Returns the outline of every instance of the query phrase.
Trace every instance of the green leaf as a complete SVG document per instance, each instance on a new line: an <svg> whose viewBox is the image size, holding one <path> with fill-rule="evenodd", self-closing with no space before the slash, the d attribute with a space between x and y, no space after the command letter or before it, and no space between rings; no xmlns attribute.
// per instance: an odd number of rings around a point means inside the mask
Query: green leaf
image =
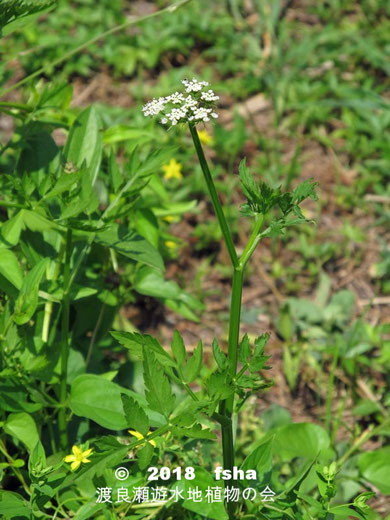
<svg viewBox="0 0 390 520"><path fill-rule="evenodd" d="M160 272L143 265L138 271L134 282L134 286L137 291L142 294L155 297L171 299L175 299L180 296L181 290L177 284L173 281L169 281L165 280Z"/></svg>
<svg viewBox="0 0 390 520"><path fill-rule="evenodd" d="M333 507L328 510L328 513L335 515L336 519L334 520L337 520L337 517L341 517L345 520L350 518L353 517L354 519L365 520L366 520L366 517L361 514L354 509L345 505L341 505L339 506Z"/></svg>
<svg viewBox="0 0 390 520"><path fill-rule="evenodd" d="M19 265L18 260L16 256L11 250L1 247L0 248L0 274L4 276L8 281L18 289L20 289L23 283L23 273Z"/></svg>
<svg viewBox="0 0 390 520"><path fill-rule="evenodd" d="M272 461L273 437L271 437L253 450L245 459L241 467L245 472L251 469L257 471L257 481L260 485L265 482L269 482L269 478L272 470ZM254 484L252 480L245 481L245 485L250 486Z"/></svg>
<svg viewBox="0 0 390 520"><path fill-rule="evenodd" d="M74 184L78 182L80 178L80 170L72 173L62 173L58 179L54 186L49 192L44 195L43 199L47 200L53 198L62 193L66 191L70 191Z"/></svg>
<svg viewBox="0 0 390 520"><path fill-rule="evenodd" d="M41 232L46 231L52 229L62 229L56 223L51 221L43 215L35 211L29 210L24 210L24 222L27 228L34 232Z"/></svg>
<svg viewBox="0 0 390 520"><path fill-rule="evenodd" d="M70 409L78 416L89 418L101 426L111 430L122 430L129 427L128 421L124 412L121 398L121 394L125 394L137 401L143 406L153 426L161 426L165 424L162 416L146 408L143 403L144 399L139 395L97 375L85 374L77 377L73 382L71 386L70 399Z"/></svg>
<svg viewBox="0 0 390 520"><path fill-rule="evenodd" d="M16 520L31 519L31 512L29 504L22 496L16 493L10 491L0 490L0 510L3 516L4 520Z"/></svg>
<svg viewBox="0 0 390 520"><path fill-rule="evenodd" d="M39 472L46 468L46 457L44 449L42 444L38 439L38 441L32 450L29 458L28 465L29 472L30 478L33 477L35 472Z"/></svg>
<svg viewBox="0 0 390 520"><path fill-rule="evenodd" d="M4 425L4 431L10 435L14 437L25 444L25 445L30 452L34 449L39 440L38 431L34 419L28 414L24 412L18 413L11 413L7 418Z"/></svg>
<svg viewBox="0 0 390 520"><path fill-rule="evenodd" d="M146 398L151 408L161 413L167 418L168 418L173 409L175 401L175 397L172 393L171 386L162 366L160 365L151 351L147 352L145 348L144 353L144 380L146 388Z"/></svg>
<svg viewBox="0 0 390 520"><path fill-rule="evenodd" d="M99 170L101 160L102 148L102 138L100 130L101 123L100 118L95 108L92 106L82 111L78 116L71 127L64 151L65 156L67 161L74 164L76 167L80 167L85 163L90 172L90 177L92 184L94 184Z"/></svg>
<svg viewBox="0 0 390 520"><path fill-rule="evenodd" d="M144 357L144 347L146 352L150 350L152 351L156 357L157 361L166 367L175 367L176 365L169 355L160 344L157 339L152 336L145 334L112 331L111 335L121 343L124 347L129 349L136 358L143 361Z"/></svg>
<svg viewBox="0 0 390 520"><path fill-rule="evenodd" d="M174 332L173 339L171 343L171 346L172 352L180 368L184 362L186 358L186 351L185 347L184 342L180 333L177 329Z"/></svg>
<svg viewBox="0 0 390 520"><path fill-rule="evenodd" d="M131 397L125 394L121 394L122 403L124 412L129 426L143 435L146 436L149 430L149 420L145 412L141 407L138 402Z"/></svg>
<svg viewBox="0 0 390 520"><path fill-rule="evenodd" d="M188 360L183 369L183 374L184 382L189 383L195 380L199 373L201 369L203 361L203 344L200 340L192 355Z"/></svg>
<svg viewBox="0 0 390 520"><path fill-rule="evenodd" d="M278 455L282 461L288 461L296 457L305 457L311 459L315 458L320 451L325 451L329 446L330 442L328 434L323 428L318 425L310 423L292 423L280 427L273 431L275 436L274 445L274 453Z"/></svg>
<svg viewBox="0 0 390 520"><path fill-rule="evenodd" d="M134 128L126 125L120 124L121 125L112 126L103 132L103 140L105 144L111 144L123 141L134 140L138 143L145 141L149 141L155 139L155 134L142 129L136 127Z"/></svg>
<svg viewBox="0 0 390 520"><path fill-rule="evenodd" d="M120 187L123 183L123 175L117 163L115 153L112 151L110 155L109 162L109 173L112 186L114 193L117 193Z"/></svg>
<svg viewBox="0 0 390 520"><path fill-rule="evenodd" d="M15 308L13 318L16 324L21 325L25 324L30 320L34 313L38 304L38 297L39 285L50 259L44 258L34 266L32 270L26 276L21 287L19 295L15 303Z"/></svg>
<svg viewBox="0 0 390 520"><path fill-rule="evenodd" d="M103 245L109 247L121 254L136 261L158 269L163 271L164 264L161 256L157 249L144 238L133 231L129 231L122 226L113 225L108 228L97 235L95 241ZM148 284L139 272L137 279L140 286ZM154 273L159 276L158 272L151 270L150 277Z"/></svg>
<svg viewBox="0 0 390 520"><path fill-rule="evenodd" d="M152 443L146 442L144 446L138 450L137 454L138 460L138 464L141 471L148 467L153 456L154 450Z"/></svg>
<svg viewBox="0 0 390 520"><path fill-rule="evenodd" d="M390 448L389 446L369 452L361 454L358 459L358 463L359 469L363 477L380 490L385 495L390 494L390 482L389 478L390 472Z"/></svg>
<svg viewBox="0 0 390 520"><path fill-rule="evenodd" d="M214 338L212 344L212 349L215 360L219 368L222 370L226 369L228 365L228 362L226 356L219 346L218 342L216 338Z"/></svg>
<svg viewBox="0 0 390 520"><path fill-rule="evenodd" d="M181 505L186 509L204 517L209 520L228 520L228 516L225 510L223 502L208 502L205 498L207 489L209 488L218 486L222 488L222 497L223 495L223 481L216 482L212 477L213 476L203 468L198 466L194 468L196 477L192 480L188 480L184 479L180 481L175 485L173 487L182 491L185 498ZM195 502L187 498L189 488L193 489L197 487L202 493L203 500L199 502Z"/></svg>
<svg viewBox="0 0 390 520"><path fill-rule="evenodd" d="M239 361L243 364L249 363L248 362L252 352L251 349L249 338L247 334L245 334L240 344L239 349Z"/></svg>
<svg viewBox="0 0 390 520"><path fill-rule="evenodd" d="M0 238L4 241L7 246L14 246L18 244L21 232L24 226L24 210L21 210L15 215L3 224L0 229Z"/></svg>
<svg viewBox="0 0 390 520"><path fill-rule="evenodd" d="M203 428L201 424L198 423L186 428L185 427L171 426L171 430L174 435L178 437L184 437L198 439L208 439L212 440L216 439L216 435L211 431L207 428Z"/></svg>

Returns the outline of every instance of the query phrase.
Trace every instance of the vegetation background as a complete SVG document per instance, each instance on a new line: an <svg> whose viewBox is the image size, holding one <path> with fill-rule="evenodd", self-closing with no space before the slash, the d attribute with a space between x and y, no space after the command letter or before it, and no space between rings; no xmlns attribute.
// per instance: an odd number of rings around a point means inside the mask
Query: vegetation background
<svg viewBox="0 0 390 520"><path fill-rule="evenodd" d="M120 200L122 209L132 208L128 226L153 245L158 254L139 268L127 250L127 261L106 236L93 248L79 284L95 290L71 300L70 315L72 342L68 383L84 373L101 375L138 392L142 368L108 331L138 331L156 336L168 349L174 329L180 330L188 350L193 351L201 338L212 365L211 345L214 337L226 346L229 307L230 271L226 252L187 132L179 130L166 131L142 116L142 103L175 90L183 78L206 79L220 96L217 122L200 133L238 248L244 247L248 230L238 210L244 199L239 189L238 164L245 155L250 169L273 187L287 188L310 177L319 183L319 200L304 203L304 212L315 224L303 224L280 240L265 239L255 254L245 281L241 332L253 337L268 330L272 334L267 349L273 369L266 376L276 382L260 399L250 401L244 410L239 442L244 455L260 433L297 422L318 425L327 433L340 456L354 448L337 492L339 500L351 500L359 492L372 490L377 494L368 501L376 513L366 518L390 518L390 452L388 447L390 392L390 252L389 248L390 96L390 8L387 0L288 0L192 0L176 11L148 17L171 4L166 1L87 0L39 2L46 11L7 33L6 2L0 2L0 21L5 27L1 45L0 81L3 93L0 105L1 172L0 215L3 242L8 249L6 222L16 214L6 201L14 200L8 177L17 169L20 176L41 166L39 150L52 145L40 132L48 127L55 146L62 147L74 118L92 104L103 125L104 158L101 166L115 185L115 172L150 164L143 174L150 176L139 199ZM11 458L25 461L31 446L9 421L9 414L39 412L10 406L8 396L10 380L29 377L33 388L47 366L34 350L27 358L18 342L15 352L5 350L0 373L2 416L3 489L15 491L23 487L13 474ZM6 325L15 277L8 278L9 256L0 261L2 340L11 345ZM287 445L295 442L287 435L279 438L281 475L292 476L299 451L299 435L289 458ZM104 430L86 419L72 425L69 436L75 444ZM25 274L34 265L33 250L16 242L14 251ZM99 210L103 215L115 198L103 182L97 185ZM50 444L44 421L51 420L51 412L36 419L41 439ZM21 320L25 340L41 318ZM152 276L148 263L161 263L165 265L164 275ZM122 23L128 27L100 38L101 34ZM18 395L36 403L31 388ZM46 232L41 223L22 233ZM38 311L44 313L44 297L40 293ZM26 82L22 79L42 68L40 73ZM145 21L132 25L127 23L145 15ZM160 150L154 162L149 159L153 150ZM82 218L70 211L66 218ZM109 163L114 155L118 166Z"/></svg>

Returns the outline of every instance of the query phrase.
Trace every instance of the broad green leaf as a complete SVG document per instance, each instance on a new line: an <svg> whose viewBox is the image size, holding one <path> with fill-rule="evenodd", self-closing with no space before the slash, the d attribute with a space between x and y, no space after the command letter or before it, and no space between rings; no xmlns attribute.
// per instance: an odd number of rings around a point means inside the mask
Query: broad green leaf
<svg viewBox="0 0 390 520"><path fill-rule="evenodd" d="M4 425L4 431L24 444L30 452L34 449L39 440L37 428L34 420L31 415L24 412L18 413L11 413L7 418Z"/></svg>
<svg viewBox="0 0 390 520"><path fill-rule="evenodd" d="M203 344L200 340L192 355L188 360L183 368L183 372L184 382L189 383L195 380L199 373L201 369L203 361Z"/></svg>
<svg viewBox="0 0 390 520"><path fill-rule="evenodd" d="M138 233L148 240L155 248L158 248L159 241L160 235L159 229L158 222L153 212L146 208L141 208L136 211L134 215L135 223L135 227Z"/></svg>
<svg viewBox="0 0 390 520"><path fill-rule="evenodd" d="M137 401L143 406L153 426L162 426L165 422L162 416L146 408L144 399L139 395L97 375L85 374L77 377L73 382L71 386L70 399L70 408L76 415L88 418L99 424L99 425L111 430L122 430L129 427L122 405L121 394L125 394Z"/></svg>
<svg viewBox="0 0 390 520"><path fill-rule="evenodd" d="M7 246L15 246L19 241L20 234L24 226L24 210L20 210L19 212L3 224L0 229L0 238L4 241Z"/></svg>
<svg viewBox="0 0 390 520"><path fill-rule="evenodd" d="M134 287L139 293L150 296L161 298L175 299L180 296L181 290L179 286L173 281L169 281L165 280L160 272L145 266L138 270L134 283Z"/></svg>
<svg viewBox="0 0 390 520"><path fill-rule="evenodd" d="M339 506L333 507L328 510L328 513L335 515L335 520L337 520L340 516L340 520L346 520L352 518L362 520L366 520L366 516L364 516L357 511L357 510L352 508L345 505L341 505Z"/></svg>
<svg viewBox="0 0 390 520"><path fill-rule="evenodd" d="M149 430L149 420L145 412L141 407L138 402L131 397L125 394L121 394L123 408L128 424L131 428L145 436Z"/></svg>
<svg viewBox="0 0 390 520"><path fill-rule="evenodd" d="M207 489L218 486L222 488L222 497L224 484L223 481L215 481L210 473L208 473L203 467L196 466L194 468L196 477L192 480L188 480L184 479L178 482L174 487L182 491L185 498L181 505L186 509L204 517L209 520L228 520L228 516L225 510L223 502L212 502L205 499ZM194 489L197 487L202 493L203 501L197 502L187 498L189 489Z"/></svg>
<svg viewBox="0 0 390 520"><path fill-rule="evenodd" d="M267 478L267 483L269 480L269 475L272 470L272 459L273 437L272 437L254 449L245 459L241 467L245 472L248 470L255 470L257 473L257 483L262 484ZM253 481L249 480L244 483L249 486L253 485Z"/></svg>
<svg viewBox="0 0 390 520"><path fill-rule="evenodd" d="M60 151L50 133L41 130L42 126L38 124L36 126L32 123L27 125L28 130L25 138L21 140L22 150L17 165L17 171L21 174L26 172L31 180L35 179L35 183L42 184L38 182L43 180L49 175L56 171L60 162Z"/></svg>
<svg viewBox="0 0 390 520"><path fill-rule="evenodd" d="M5 520L23 520L25 519L30 520L31 516L31 512L29 503L20 495L16 493L10 491L0 490L0 509L2 516Z"/></svg>
<svg viewBox="0 0 390 520"><path fill-rule="evenodd" d="M46 231L52 229L62 229L56 223L51 221L43 215L35 211L29 210L24 210L24 222L27 228L34 232L35 231L39 232Z"/></svg>
<svg viewBox="0 0 390 520"><path fill-rule="evenodd" d="M290 460L296 457L305 457L313 460L317 456L319 452L327 449L330 443L328 434L323 428L318 425L310 423L293 423L280 427L273 431L275 436L274 443L274 452L281 460L286 461Z"/></svg>
<svg viewBox="0 0 390 520"><path fill-rule="evenodd" d="M0 274L2 275L11 283L18 289L20 289L23 283L23 273L19 265L18 259L14 253L10 250L0 246Z"/></svg>
<svg viewBox="0 0 390 520"><path fill-rule="evenodd" d="M184 342L182 337L179 331L175 329L174 333L173 338L171 345L172 352L180 368L186 358L186 352Z"/></svg>
<svg viewBox="0 0 390 520"><path fill-rule="evenodd" d="M147 401L152 409L161 413L168 418L173 409L175 401L175 397L172 393L171 386L162 366L160 365L151 351L147 352L145 348L144 353L144 380L146 388L146 392L145 393Z"/></svg>
<svg viewBox="0 0 390 520"><path fill-rule="evenodd" d="M390 473L390 448L389 446L369 452L361 454L358 459L358 463L359 469L363 477L380 490L385 495L390 494L390 481L389 477Z"/></svg>
<svg viewBox="0 0 390 520"><path fill-rule="evenodd" d="M97 235L95 241L103 245L109 247L121 254L136 261L161 270L164 268L164 264L161 255L155 247L143 237L133 231L129 231L123 227L113 225L108 228ZM151 273L155 273L158 278L158 272L151 270Z"/></svg>
<svg viewBox="0 0 390 520"><path fill-rule="evenodd" d="M18 325L22 325L26 323L30 320L34 313L38 304L38 297L39 285L44 274L49 261L46 257L33 267L33 268L27 275L24 280L18 297L15 304L15 308L13 318Z"/></svg>
<svg viewBox="0 0 390 520"><path fill-rule="evenodd" d="M67 161L74 164L75 167L80 167L85 163L90 172L90 178L93 185L97 177L101 161L102 147L102 138L100 130L101 123L100 118L95 108L92 106L82 111L78 116L71 127L64 151L65 156Z"/></svg>

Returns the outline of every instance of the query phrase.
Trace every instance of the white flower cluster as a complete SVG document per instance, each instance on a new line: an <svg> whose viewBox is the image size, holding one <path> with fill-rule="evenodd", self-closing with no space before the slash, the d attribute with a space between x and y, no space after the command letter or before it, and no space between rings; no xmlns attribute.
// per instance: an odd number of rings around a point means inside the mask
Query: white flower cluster
<svg viewBox="0 0 390 520"><path fill-rule="evenodd" d="M190 80L184 80L182 82L185 87L185 91L188 95L176 91L169 96L156 98L146 104L142 109L145 116L154 116L162 114L161 123L166 124L170 123L173 126L180 122L190 121L199 122L208 122L212 118L216 118L219 116L214 112L213 105L219 98L212 90L202 91L203 88L208 86L208 82L194 79ZM171 111L166 111L168 106ZM168 105L178 105L173 107Z"/></svg>

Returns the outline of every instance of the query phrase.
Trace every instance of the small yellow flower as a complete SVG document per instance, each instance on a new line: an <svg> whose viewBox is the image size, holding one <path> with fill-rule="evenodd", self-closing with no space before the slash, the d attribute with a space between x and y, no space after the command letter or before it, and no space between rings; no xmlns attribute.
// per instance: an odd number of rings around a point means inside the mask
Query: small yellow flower
<svg viewBox="0 0 390 520"><path fill-rule="evenodd" d="M137 440L141 440L146 438L140 433L134 430L128 430L129 433L135 437L136 437ZM156 447L156 442L153 440L149 440L151 441L147 441L154 447Z"/></svg>
<svg viewBox="0 0 390 520"><path fill-rule="evenodd" d="M181 179L182 177L181 168L182 170L182 164L178 162L177 162L173 157L167 165L163 165L162 168L164 172L164 178L168 180L169 179L174 178Z"/></svg>
<svg viewBox="0 0 390 520"><path fill-rule="evenodd" d="M174 222L176 219L176 217L172 215L168 215L164 217L163 216L163 220L164 220L169 223Z"/></svg>
<svg viewBox="0 0 390 520"><path fill-rule="evenodd" d="M169 241L165 241L165 244L168 249L175 249L177 245L176 242L168 240Z"/></svg>
<svg viewBox="0 0 390 520"><path fill-rule="evenodd" d="M214 141L213 142L213 137L205 130L198 130L198 134L200 142L205 145L212 145Z"/></svg>
<svg viewBox="0 0 390 520"><path fill-rule="evenodd" d="M78 446L74 445L72 448L72 454L68 455L64 458L64 461L68 463L70 462L71 464L71 470L74 471L83 463L87 463L91 462L87 457L91 454L93 450L91 449L85 450L87 451L82 451Z"/></svg>

